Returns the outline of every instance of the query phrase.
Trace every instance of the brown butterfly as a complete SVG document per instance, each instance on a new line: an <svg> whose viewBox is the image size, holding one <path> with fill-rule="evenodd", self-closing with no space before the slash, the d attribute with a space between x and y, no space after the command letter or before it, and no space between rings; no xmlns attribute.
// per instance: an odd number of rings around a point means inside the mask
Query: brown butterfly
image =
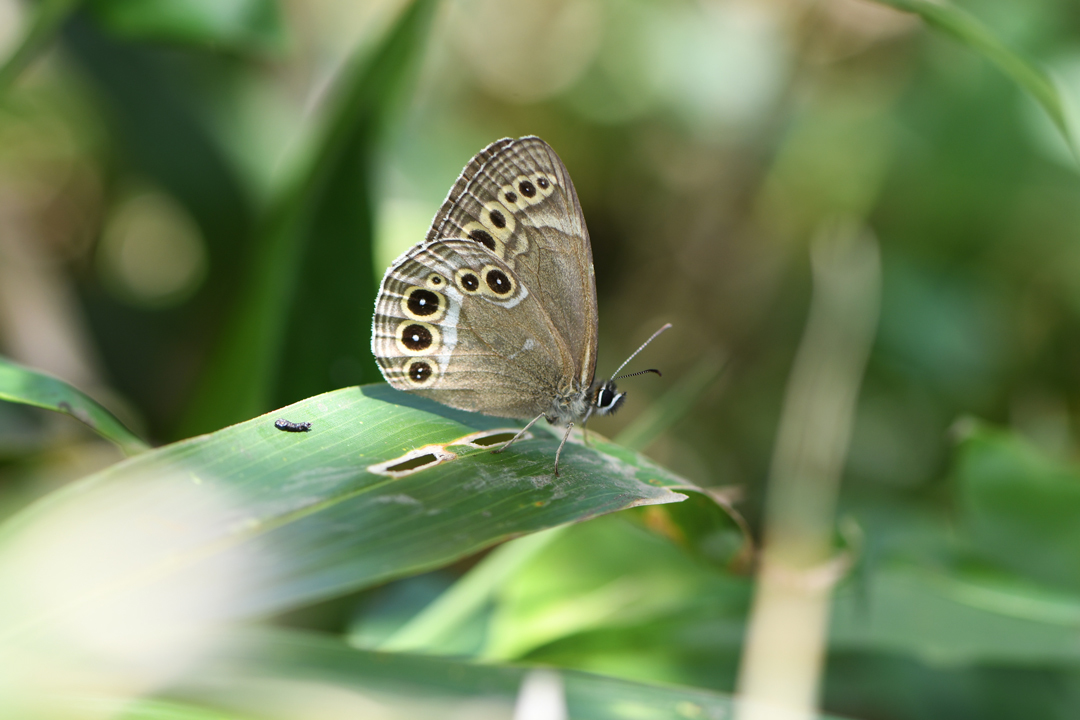
<svg viewBox="0 0 1080 720"><path fill-rule="evenodd" d="M452 407L499 417L531 419L524 429L498 451L504 450L541 417L568 427L556 454L555 475L561 450L573 425L617 410L625 398L612 380L596 381L595 370L598 335L596 293L591 247L585 221L569 172L553 149L537 136L497 140L475 156L464 169L436 216L425 240L399 257L385 273L375 306L371 347L386 380L394 387L425 396ZM663 326L642 347L671 325Z"/></svg>

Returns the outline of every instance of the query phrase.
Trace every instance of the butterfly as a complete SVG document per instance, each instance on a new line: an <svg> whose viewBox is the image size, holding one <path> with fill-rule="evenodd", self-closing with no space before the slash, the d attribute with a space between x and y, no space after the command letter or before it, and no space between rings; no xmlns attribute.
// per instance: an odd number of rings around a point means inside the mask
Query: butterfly
<svg viewBox="0 0 1080 720"><path fill-rule="evenodd" d="M567 426L555 459L555 475L563 446L573 425L616 411L626 398L615 385L619 370L608 380L595 380L598 332L596 292L591 246L583 213L569 173L555 151L538 136L496 140L472 158L452 187L424 240L400 256L385 273L376 301L372 331L372 351L387 382L395 388L424 396L457 409L531 421L496 453L506 449L540 418ZM669 326L665 325L626 362Z"/></svg>

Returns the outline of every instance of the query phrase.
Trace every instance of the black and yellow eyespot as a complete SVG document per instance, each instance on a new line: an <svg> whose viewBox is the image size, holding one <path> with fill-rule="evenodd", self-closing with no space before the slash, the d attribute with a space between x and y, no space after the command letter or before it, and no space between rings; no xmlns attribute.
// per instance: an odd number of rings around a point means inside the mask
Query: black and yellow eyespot
<svg viewBox="0 0 1080 720"><path fill-rule="evenodd" d="M437 376L436 367L430 360L412 359L405 364L404 370L406 381L410 386L417 388L422 388L432 385L435 381Z"/></svg>
<svg viewBox="0 0 1080 720"><path fill-rule="evenodd" d="M505 245L502 239L498 237L495 231L475 221L466 224L462 231L465 238L473 241L483 246L501 258L505 256Z"/></svg>
<svg viewBox="0 0 1080 720"><path fill-rule="evenodd" d="M557 179L553 174L541 171L533 173L529 178L535 187L539 195L545 198L550 196L554 191L558 183Z"/></svg>
<svg viewBox="0 0 1080 720"><path fill-rule="evenodd" d="M512 289L512 284L507 275L502 271L498 269L490 269L485 274L485 281L490 291L500 296L508 295Z"/></svg>
<svg viewBox="0 0 1080 720"><path fill-rule="evenodd" d="M537 191L529 176L521 175L511 183L502 186L497 193L497 197L502 204L512 211L523 211L543 198Z"/></svg>
<svg viewBox="0 0 1080 720"><path fill-rule="evenodd" d="M484 228L496 239L504 242L513 235L516 226L516 222L513 212L499 201L492 201L485 204L480 213L480 221Z"/></svg>
<svg viewBox="0 0 1080 720"><path fill-rule="evenodd" d="M493 265L486 265L479 274L479 278L482 283L481 290L488 295L503 299L512 297L517 288L511 273Z"/></svg>
<svg viewBox="0 0 1080 720"><path fill-rule="evenodd" d="M395 341L398 349L402 355L414 356L421 355L429 355L434 353L441 347L441 335L437 327L429 323L410 320L403 320L398 326L395 335Z"/></svg>
<svg viewBox="0 0 1080 720"><path fill-rule="evenodd" d="M467 294L475 294L482 291L482 287L481 274L469 268L460 268L455 275L455 283L458 289Z"/></svg>
<svg viewBox="0 0 1080 720"><path fill-rule="evenodd" d="M413 286L408 289L401 300L401 309L405 316L412 319L425 321L433 323L439 321L444 315L448 306L447 299L442 293L418 286Z"/></svg>
<svg viewBox="0 0 1080 720"><path fill-rule="evenodd" d="M427 278L425 282L426 286L430 289L440 290L446 286L446 278L438 273L431 273Z"/></svg>

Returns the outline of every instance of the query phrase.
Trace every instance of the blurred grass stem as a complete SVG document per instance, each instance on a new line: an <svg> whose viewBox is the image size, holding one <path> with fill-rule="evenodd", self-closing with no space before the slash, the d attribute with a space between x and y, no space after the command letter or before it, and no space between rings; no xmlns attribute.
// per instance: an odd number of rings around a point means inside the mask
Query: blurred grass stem
<svg viewBox="0 0 1080 720"><path fill-rule="evenodd" d="M826 645L830 590L843 569L831 562L834 515L841 474L848 448L859 389L876 325L880 283L880 264L877 243L865 229L852 221L831 223L820 232L811 249L814 290L807 324L789 380L773 459L766 503L764 543L739 676L740 720L759 720L763 718L809 718L814 714Z"/></svg>

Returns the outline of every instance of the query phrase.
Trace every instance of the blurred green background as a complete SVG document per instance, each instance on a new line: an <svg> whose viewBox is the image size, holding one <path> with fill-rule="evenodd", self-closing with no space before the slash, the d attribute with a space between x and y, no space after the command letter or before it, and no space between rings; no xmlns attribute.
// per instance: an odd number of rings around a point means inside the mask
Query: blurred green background
<svg viewBox="0 0 1080 720"><path fill-rule="evenodd" d="M1080 396L1080 180L1077 161L1047 111L979 46L927 27L918 17L866 0L561 0L450 0L412 5L393 0L93 0L83 3L0 1L0 58L14 52L25 29L55 11L55 36L0 96L0 353L84 388L155 444L210 431L329 389L381 380L368 351L374 289L392 258L418 241L465 161L497 137L537 134L556 148L573 176L592 237L600 316L599 376L609 373L662 322L675 324L638 362L665 374L625 382L630 398L619 415L589 425L613 438L681 380L697 377L692 408L646 448L649 457L703 486L742 486L742 510L757 533L786 382L805 325L811 290L808 244L833 217L855 217L876 235L882 256L881 308L842 482L839 515L861 537L856 567L838 590L824 696L825 710L866 718L1074 718L1080 710L1080 469L1076 466ZM486 617L491 657L533 660L639 679L733 691L748 588L746 577L698 563L667 540L609 518L575 528L505 587ZM120 458L68 419L0 403L0 512L7 516L34 498ZM999 41L1044 68L1062 93L1065 123L1079 137L1080 7L1074 0L985 0L959 3ZM464 566L346 597L282 620L371 640L461 574ZM564 609L617 577L634 578L645 590L603 616L534 637L523 631L543 609L536 582ZM480 652L465 635L454 652Z"/></svg>

